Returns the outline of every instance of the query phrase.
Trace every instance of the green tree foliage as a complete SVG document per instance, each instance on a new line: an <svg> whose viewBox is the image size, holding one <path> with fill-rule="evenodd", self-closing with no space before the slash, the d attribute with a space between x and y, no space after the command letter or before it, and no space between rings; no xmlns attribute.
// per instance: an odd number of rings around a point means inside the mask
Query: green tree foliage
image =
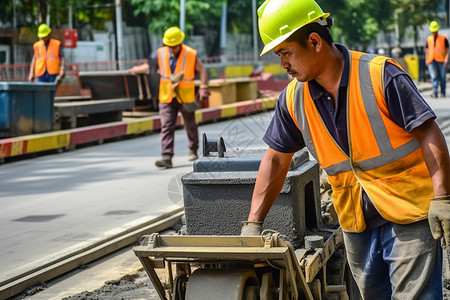
<svg viewBox="0 0 450 300"><path fill-rule="evenodd" d="M35 1L28 0L20 1L16 1L14 6L14 0L2 0L2 9L0 9L0 22L5 26L12 27L13 23L13 19L15 15L16 21L16 26L20 27L29 25L37 22L37 7Z"/></svg>
<svg viewBox="0 0 450 300"><path fill-rule="evenodd" d="M40 23L46 23L48 19L52 28L59 28L69 23L69 7L71 6L73 10L73 19L75 23L90 23L95 28L101 29L106 21L111 21L114 11L114 0L105 1L99 0L68 0L64 1L56 0L2 0L2 10L0 10L0 23L12 26L13 22L14 12L15 10L16 27L31 27L35 32Z"/></svg>
<svg viewBox="0 0 450 300"><path fill-rule="evenodd" d="M332 32L336 42L342 42L351 47L361 46L364 48L373 40L380 31L387 30L389 26L393 21L393 8L391 0L379 0L375 1L357 0L335 0L331 1L321 0L319 2L325 11L330 11L335 20L335 27Z"/></svg>
<svg viewBox="0 0 450 300"><path fill-rule="evenodd" d="M408 27L413 27L417 39L417 31L423 26L428 24L431 19L436 19L442 22L447 17L437 15L437 9L439 5L443 6L446 0L317 0L324 10L331 12L336 21L332 33L336 42L342 42L351 47L359 47L363 48L371 42L379 32L386 32L394 30L394 13L397 13L401 37L403 37ZM40 22L46 21L49 15L51 27L59 27L68 23L68 7L72 5L75 26L88 23L95 29L103 29L105 22L114 21L115 11L114 0L2 0L2 10L0 10L0 23L12 26L13 7L16 15L17 27L27 26L36 29ZM133 11L135 16L144 16L150 31L160 33L167 27L179 24L180 16L180 0L122 0L122 6L128 10ZM194 27L207 27L217 31L220 27L220 19L222 12L222 0L186 0L186 31L188 35ZM252 29L252 0L223 0L227 2L228 31L238 33L250 33ZM261 5L265 1L257 0L257 6Z"/></svg>
<svg viewBox="0 0 450 300"><path fill-rule="evenodd" d="M404 36L405 29L411 26L415 32L415 37L417 40L417 31L422 26L428 24L430 20L437 17L438 6L444 4L444 0L379 0L375 1L361 0L319 0L319 2L325 10L330 11L335 18L335 29L332 30L333 36L336 40L347 44L352 47L359 46L363 48L374 39L379 32L393 31L395 23L394 15L398 12L398 22L400 30L400 37Z"/></svg>
<svg viewBox="0 0 450 300"><path fill-rule="evenodd" d="M251 33L253 28L252 21L253 13L252 0L248 0L244 1L240 0L228 0L227 12L228 28L229 32L242 33ZM256 3L257 9L262 3L263 5L264 0L257 0Z"/></svg>
<svg viewBox="0 0 450 300"><path fill-rule="evenodd" d="M164 31L164 29L173 26L178 26L180 22L180 0L129 0L134 8L134 15L143 14L147 17L149 30L156 33ZM187 0L185 6L186 19L185 27L186 31L188 32L193 29L195 23L201 22L204 25L213 25L219 19L220 21L221 9L221 1L217 1L211 0L207 1Z"/></svg>

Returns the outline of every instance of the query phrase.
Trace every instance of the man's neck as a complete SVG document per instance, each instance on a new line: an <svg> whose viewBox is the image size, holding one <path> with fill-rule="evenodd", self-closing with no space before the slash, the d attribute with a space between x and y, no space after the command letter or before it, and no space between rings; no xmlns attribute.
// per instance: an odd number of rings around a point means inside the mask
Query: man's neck
<svg viewBox="0 0 450 300"><path fill-rule="evenodd" d="M49 44L51 39L45 39L41 40L43 41L46 47L48 47Z"/></svg>
<svg viewBox="0 0 450 300"><path fill-rule="evenodd" d="M333 44L329 48L324 57L324 70L316 80L333 98L336 101L338 91L341 79L345 64L345 57L343 53Z"/></svg>

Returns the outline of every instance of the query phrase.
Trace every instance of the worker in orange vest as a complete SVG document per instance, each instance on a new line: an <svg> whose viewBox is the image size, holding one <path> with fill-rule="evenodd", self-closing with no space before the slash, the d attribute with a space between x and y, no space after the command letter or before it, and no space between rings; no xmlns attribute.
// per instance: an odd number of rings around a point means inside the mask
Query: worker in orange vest
<svg viewBox="0 0 450 300"><path fill-rule="evenodd" d="M39 41L33 44L33 48L34 52L31 64L30 65L30 71L28 79L31 83L36 77L38 82L55 82L59 74L59 80L63 79L65 75L64 66L65 61L63 49L61 42L58 40L51 38L51 28L46 24L41 24L38 29L38 35Z"/></svg>
<svg viewBox="0 0 450 300"><path fill-rule="evenodd" d="M198 157L198 149L199 145L198 128L195 119L195 110L197 107L196 99L202 101L207 99L209 95L207 71L197 56L197 51L183 43L185 35L178 27L174 26L167 29L164 34L162 41L164 45L150 55L148 62L131 68L129 72L133 74L140 74L147 73L151 70L158 70L160 75L159 92L159 112L161 123L162 158L156 161L155 165L160 168L172 168L172 158L174 154L174 134L178 113L181 112L184 122L184 126L188 136L189 141L188 146L189 150L188 161L195 161ZM196 71L199 75L201 83L196 96L194 82Z"/></svg>
<svg viewBox="0 0 450 300"><path fill-rule="evenodd" d="M443 299L442 283L443 247L450 246L450 158L445 138L435 121L436 115L428 105L407 73L392 59L379 55L350 50L345 45L334 43L330 30L333 24L330 13L325 13L314 0L266 0L258 10L260 36L264 44L261 55L273 51L280 59L281 66L294 78L279 95L274 113L263 139L269 146L260 164L248 217L242 224L241 236L261 236L265 218L284 186L294 153L306 147L323 169L332 188L333 206L342 230L348 264L363 299Z"/></svg>
<svg viewBox="0 0 450 300"><path fill-rule="evenodd" d="M437 21L434 20L430 22L429 28L431 35L427 37L426 52L426 64L428 68L430 75L433 87L433 91L431 95L432 98L438 98L438 89L439 83L441 90L441 96L445 98L446 92L446 70L448 63L448 56L449 44L448 40L446 36L438 33L439 25Z"/></svg>

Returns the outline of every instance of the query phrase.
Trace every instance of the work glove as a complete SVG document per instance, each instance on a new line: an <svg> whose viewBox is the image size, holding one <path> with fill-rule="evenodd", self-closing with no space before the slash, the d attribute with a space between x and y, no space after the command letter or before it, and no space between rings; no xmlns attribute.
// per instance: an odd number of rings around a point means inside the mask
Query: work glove
<svg viewBox="0 0 450 300"><path fill-rule="evenodd" d="M438 239L442 238L442 247L447 247L450 243L450 195L446 196L442 196L433 198L430 199L430 205L428 214L428 218L430 226L431 231L434 239Z"/></svg>
<svg viewBox="0 0 450 300"><path fill-rule="evenodd" d="M260 236L262 232L262 226L263 222L261 221L243 221L242 224L241 232L241 236Z"/></svg>
<svg viewBox="0 0 450 300"><path fill-rule="evenodd" d="M180 72L182 73L175 73L170 76L170 79L172 84L172 88L174 89L178 86L180 82L183 78L184 76L184 72Z"/></svg>

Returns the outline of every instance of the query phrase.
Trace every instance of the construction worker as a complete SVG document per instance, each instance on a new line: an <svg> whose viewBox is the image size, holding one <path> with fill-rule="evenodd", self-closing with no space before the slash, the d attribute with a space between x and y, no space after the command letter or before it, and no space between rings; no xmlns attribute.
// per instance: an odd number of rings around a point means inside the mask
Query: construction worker
<svg viewBox="0 0 450 300"><path fill-rule="evenodd" d="M441 97L445 97L446 93L446 69L448 64L449 44L447 37L438 33L439 25L437 21L434 20L430 22L429 29L431 35L427 37L427 42L425 51L426 59L426 65L428 68L432 83L433 87L433 91L431 95L432 98L438 98L438 87L440 84Z"/></svg>
<svg viewBox="0 0 450 300"><path fill-rule="evenodd" d="M354 278L364 299L442 299L442 251L438 239L442 238L443 246L450 245L450 161L445 139L435 121L435 114L422 97L409 76L391 58L349 50L343 44L334 44L329 31L333 22L314 0L266 0L258 10L260 36L265 46L261 55L273 50L280 58L281 66L295 79L279 94L274 115L263 138L269 147L261 162L253 193L249 217L242 225L241 235L259 235L266 216L281 190L294 153L306 146L325 171L332 188L333 203L343 232L348 262Z"/></svg>
<svg viewBox="0 0 450 300"><path fill-rule="evenodd" d="M195 161L198 157L197 153L199 144L198 129L195 119L196 99L194 78L197 71L200 75L201 82L198 93L198 97L200 101L207 99L209 95L207 72L200 60L197 57L197 51L186 45L182 44L184 40L185 35L178 27L174 26L167 29L164 34L162 41L165 46L161 47L155 52L150 55L148 62L131 68L129 72L133 74L140 74L149 72L149 70L158 69L160 74L159 95L159 112L161 124L162 158L154 163L156 166L162 168L172 168L172 158L174 154L174 134L178 112L182 114L185 128L189 141L188 146L189 150L188 161Z"/></svg>
<svg viewBox="0 0 450 300"><path fill-rule="evenodd" d="M51 38L51 28L46 24L41 24L38 28L38 35L39 41L33 44L34 54L30 66L30 70L28 79L31 83L36 77L38 82L55 82L59 74L59 80L63 79L65 75L64 67L65 61L63 49L60 41L55 39Z"/></svg>

